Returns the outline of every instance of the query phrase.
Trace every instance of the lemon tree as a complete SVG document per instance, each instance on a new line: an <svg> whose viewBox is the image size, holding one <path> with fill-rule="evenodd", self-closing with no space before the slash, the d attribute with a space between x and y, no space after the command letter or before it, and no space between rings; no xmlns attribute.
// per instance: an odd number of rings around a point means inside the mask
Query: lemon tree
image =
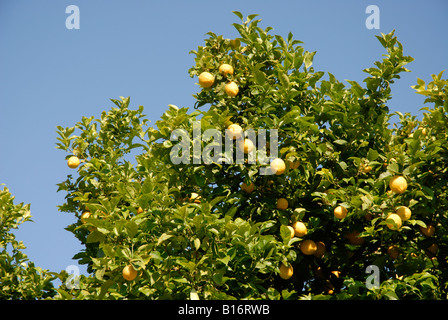
<svg viewBox="0 0 448 320"><path fill-rule="evenodd" d="M198 84L193 108L171 105L153 127L148 126L143 107L131 108L129 98L112 99L114 107L102 113L101 118L84 117L71 128L58 127L58 148L64 151L66 160L70 159L67 179L57 185L67 195L59 211L77 216L77 222L67 227L85 247L73 257L80 263L87 265L88 275L81 277L77 289L65 286L66 273L56 275L64 283L51 294L57 299L230 299L446 299L448 291L447 246L447 174L448 81L436 74L428 85L419 79L413 89L427 97L422 120L409 114L398 113L399 123L392 124L388 104L392 96L392 86L413 59L405 54L393 32L376 36L385 51L383 58L364 70L367 75L362 84L354 81L340 82L330 73L315 70L313 64L315 53L308 51L290 33L285 37L271 34L272 27L262 28L256 15L243 16L234 12L241 21L233 25L240 36L233 40L209 31L204 44L191 52L195 63L187 72ZM226 136L226 128L235 155L239 149L246 161L198 161L195 150L216 155ZM264 130L271 145L262 150L259 138L245 136L251 130ZM379 286L365 285L372 265L378 270ZM183 160L174 164L173 156L180 153ZM262 161L262 154L267 154L269 162ZM208 135L209 129L222 135ZM276 136L275 146L270 138Z"/></svg>

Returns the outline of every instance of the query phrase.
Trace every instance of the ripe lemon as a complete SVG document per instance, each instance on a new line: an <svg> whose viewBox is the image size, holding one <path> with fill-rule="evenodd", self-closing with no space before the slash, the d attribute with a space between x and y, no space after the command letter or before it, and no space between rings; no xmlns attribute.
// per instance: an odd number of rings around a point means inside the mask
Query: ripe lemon
<svg viewBox="0 0 448 320"><path fill-rule="evenodd" d="M83 224L86 223L85 219L90 217L91 213L89 211L85 211L81 216L81 221Z"/></svg>
<svg viewBox="0 0 448 320"><path fill-rule="evenodd" d="M251 193L255 190L255 186L254 183L252 183L248 186L247 184L243 182L241 185L241 189L246 192L250 194Z"/></svg>
<svg viewBox="0 0 448 320"><path fill-rule="evenodd" d="M402 221L406 221L406 220L410 219L412 211L411 213L411 211L408 207L404 206L402 206L397 209L396 214L398 214L400 217Z"/></svg>
<svg viewBox="0 0 448 320"><path fill-rule="evenodd" d="M317 247L316 243L312 240L308 240L310 239L306 240L305 239L302 243L301 241L300 248L301 252L306 255L312 255L317 251Z"/></svg>
<svg viewBox="0 0 448 320"><path fill-rule="evenodd" d="M207 72L203 72L198 76L199 85L204 88L210 88L214 83L214 77L211 73Z"/></svg>
<svg viewBox="0 0 448 320"><path fill-rule="evenodd" d="M286 280L292 277L293 273L293 268L291 264L287 267L283 262L279 268L280 272L279 274L282 279Z"/></svg>
<svg viewBox="0 0 448 320"><path fill-rule="evenodd" d="M80 162L79 158L75 156L71 156L68 160L67 163L68 167L72 168L73 169L77 168L79 166Z"/></svg>
<svg viewBox="0 0 448 320"><path fill-rule="evenodd" d="M191 193L189 200L191 202L198 203L202 202L199 200L201 199L201 195L200 197L197 193L193 192L194 193Z"/></svg>
<svg viewBox="0 0 448 320"><path fill-rule="evenodd" d="M396 225L395 227L395 225L391 223L387 223L387 227L392 230L398 230L402 225L402 221L399 215L394 213L393 213L389 215L386 220L388 220L390 219L394 221Z"/></svg>
<svg viewBox="0 0 448 320"><path fill-rule="evenodd" d="M365 241L365 239L361 237L359 237L360 232L355 230L355 231L348 233L345 236L346 239L348 239L349 243L355 245L362 245Z"/></svg>
<svg viewBox="0 0 448 320"><path fill-rule="evenodd" d="M244 141L240 141L238 144L240 150L247 154L251 152L255 149L255 146L251 140L246 138Z"/></svg>
<svg viewBox="0 0 448 320"><path fill-rule="evenodd" d="M429 224L426 228L420 226L420 230L424 236L425 235L427 237L432 237L435 233L436 230L434 225Z"/></svg>
<svg viewBox="0 0 448 320"><path fill-rule="evenodd" d="M395 176L390 180L389 185L390 189L395 193L400 194L405 192L407 188L407 183L406 179L402 176Z"/></svg>
<svg viewBox="0 0 448 320"><path fill-rule="evenodd" d="M236 83L232 81L227 84L226 83L225 90L226 94L231 97L235 97L238 94L239 90L239 89Z"/></svg>
<svg viewBox="0 0 448 320"><path fill-rule="evenodd" d="M234 140L239 139L242 137L243 131L242 127L237 124L232 124L227 128L228 132L227 130L228 135L234 139Z"/></svg>
<svg viewBox="0 0 448 320"><path fill-rule="evenodd" d="M361 171L366 174L370 172L372 169L372 167L368 165L369 166L362 166Z"/></svg>
<svg viewBox="0 0 448 320"><path fill-rule="evenodd" d="M123 278L129 281L130 281L134 280L137 276L137 272L133 267L132 265L128 265L123 268L122 273Z"/></svg>
<svg viewBox="0 0 448 320"><path fill-rule="evenodd" d="M320 241L318 242L316 242L317 249L315 253L313 255L318 258L322 258L324 255L326 251L326 247L324 243Z"/></svg>
<svg viewBox="0 0 448 320"><path fill-rule="evenodd" d="M137 209L137 214L139 214L143 213L144 210L140 207Z"/></svg>
<svg viewBox="0 0 448 320"><path fill-rule="evenodd" d="M285 172L286 167L284 162L282 159L278 158L276 158L270 163L270 167L274 174L279 175Z"/></svg>
<svg viewBox="0 0 448 320"><path fill-rule="evenodd" d="M302 237L306 235L307 233L307 229L304 223L299 221L296 221L293 225L294 233L295 231L295 236L300 237Z"/></svg>
<svg viewBox="0 0 448 320"><path fill-rule="evenodd" d="M392 245L387 248L387 253L393 260L397 259L400 253L399 249L397 245Z"/></svg>
<svg viewBox="0 0 448 320"><path fill-rule="evenodd" d="M234 71L233 67L231 65L227 64L223 64L219 67L219 71L223 76L227 76L228 74L233 75Z"/></svg>
<svg viewBox="0 0 448 320"><path fill-rule="evenodd" d="M279 198L276 205L277 209L284 210L288 208L288 203L287 199L283 198Z"/></svg>
<svg viewBox="0 0 448 320"><path fill-rule="evenodd" d="M346 217L347 215L347 210L346 208L342 206L339 206L334 209L334 216L339 219L342 219Z"/></svg>

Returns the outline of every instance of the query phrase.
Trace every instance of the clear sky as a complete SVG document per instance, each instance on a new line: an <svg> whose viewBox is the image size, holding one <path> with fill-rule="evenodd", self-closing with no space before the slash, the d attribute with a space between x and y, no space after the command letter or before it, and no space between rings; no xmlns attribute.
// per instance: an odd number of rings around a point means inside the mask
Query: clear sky
<svg viewBox="0 0 448 320"><path fill-rule="evenodd" d="M195 79L190 78L187 71L194 63L194 56L188 52L203 44L204 34L210 30L229 39L238 35L231 24L239 21L232 11L237 10L246 15L257 13L262 19L261 27L273 26L272 34L286 36L291 31L295 38L304 41L305 50L317 52L313 64L316 70L330 72L340 80L348 79L360 82L367 76L362 70L373 65L384 52L375 35L396 29L396 34L404 47L405 54L414 57L415 61L407 66L413 72L405 74L393 86L393 98L389 105L392 111L410 112L421 117L422 98L409 87L415 84L418 76L428 82L433 74L448 68L448 1L442 0L417 1L413 0L346 0L342 1L326 0L278 0L274 1L252 0L205 1L81 0L0 0L0 183L5 183L18 202L30 203L34 223L26 223L15 233L18 239L25 241L27 256L39 266L58 272L77 262L71 259L81 248L77 239L63 228L75 221L72 214L58 212L56 206L63 203L65 194L56 192L58 183L74 172L67 167L64 152L56 149L56 126L72 126L84 116L98 116L113 105L110 99L130 95L132 107L144 106L146 115L154 124L170 104L191 108L194 102L192 95L198 91ZM367 5L377 5L380 10L380 29L367 30L365 22L369 15L365 13ZM80 11L80 29L66 29L66 7L70 5L77 5Z"/></svg>

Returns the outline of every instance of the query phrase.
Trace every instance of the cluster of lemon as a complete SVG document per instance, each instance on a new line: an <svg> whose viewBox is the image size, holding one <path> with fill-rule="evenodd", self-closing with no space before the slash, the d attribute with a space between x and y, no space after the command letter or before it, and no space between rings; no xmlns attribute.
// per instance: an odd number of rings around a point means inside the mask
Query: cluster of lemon
<svg viewBox="0 0 448 320"><path fill-rule="evenodd" d="M243 135L243 129L239 124L233 123L227 127L229 135L235 140L239 140L238 146L240 150L247 154L253 151L255 146L251 140L247 138L243 140L241 138ZM308 255L314 255L317 257L322 257L325 253L325 244L322 242L315 242L312 240L308 239L300 242L300 249L303 254ZM291 232L291 238L296 237L304 237L307 233L306 225L300 221L296 221L293 225L288 227ZM286 163L280 158L276 158L271 161L270 166L271 171L277 175L283 174L286 170ZM215 79L211 73L207 72L202 72L199 76L199 85L205 88L209 88L213 86ZM224 86L226 94L231 97L235 97L239 91L238 87L235 82L231 81ZM292 265L286 265L282 263L280 267L280 276L284 279L289 279L293 273ZM223 64L219 67L219 71L225 78L228 74L233 75L234 70L232 66L227 64ZM283 198L278 198L276 206L278 210L286 210L289 205L287 199ZM249 185L243 182L241 185L242 190L249 194L253 192L256 187L253 182ZM290 162L288 167L293 170L298 168L300 164L300 161Z"/></svg>

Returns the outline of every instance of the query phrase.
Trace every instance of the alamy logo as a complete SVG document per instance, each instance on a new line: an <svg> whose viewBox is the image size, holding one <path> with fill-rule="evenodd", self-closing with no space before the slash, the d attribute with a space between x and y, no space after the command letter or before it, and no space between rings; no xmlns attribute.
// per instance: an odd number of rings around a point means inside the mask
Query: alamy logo
<svg viewBox="0 0 448 320"><path fill-rule="evenodd" d="M169 141L168 145L172 147L170 153L170 159L173 164L210 164L214 163L223 164L229 164L233 163L240 164L261 164L260 175L270 175L275 174L270 167L270 160L276 158L278 153L278 129L258 129L256 132L253 128L245 131L226 129L224 133L216 129L208 129L202 132L200 120L193 123L192 139L189 132L184 129L175 129L171 134L170 141L178 141L178 143L173 145ZM269 135L269 143L267 140L267 135ZM207 143L203 148L203 142ZM233 147L236 142L236 148ZM234 156L234 148L236 152Z"/></svg>

